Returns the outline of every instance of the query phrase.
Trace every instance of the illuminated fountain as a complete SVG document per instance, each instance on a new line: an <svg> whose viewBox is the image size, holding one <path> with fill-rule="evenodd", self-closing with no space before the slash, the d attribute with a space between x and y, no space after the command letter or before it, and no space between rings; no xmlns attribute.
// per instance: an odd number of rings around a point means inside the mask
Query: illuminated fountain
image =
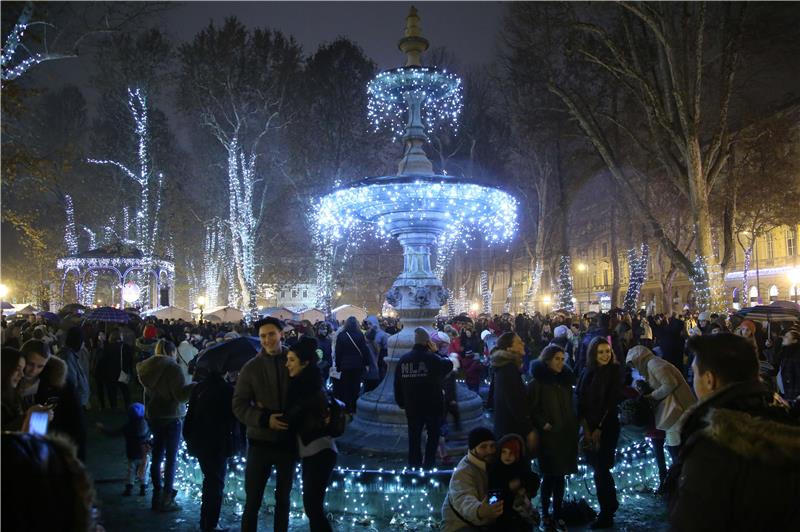
<svg viewBox="0 0 800 532"><path fill-rule="evenodd" d="M399 42L399 49L407 55L406 66L379 73L368 85L369 115L375 127L389 127L406 146L396 175L363 179L324 196L316 216L317 230L338 240L356 232L371 230L380 238L396 238L403 247L404 267L385 297L397 312L405 328L389 340L387 376L379 386L359 399L355 418L340 441L346 447L389 453L407 453L407 426L404 412L395 405L393 382L395 367L400 357L412 348L416 327L429 329L447 298L447 291L431 269L431 251L445 233L467 240L482 236L489 244L509 242L517 228L516 199L495 187L456 176L435 174L423 147L431 130L440 126L456 128L462 105L460 79L452 73L421 65L420 57L430 44L421 34L416 9L412 7L406 22L405 35ZM482 422L482 401L478 395L459 384L458 399L462 422L461 433L451 431L449 440L464 440L467 432Z"/></svg>

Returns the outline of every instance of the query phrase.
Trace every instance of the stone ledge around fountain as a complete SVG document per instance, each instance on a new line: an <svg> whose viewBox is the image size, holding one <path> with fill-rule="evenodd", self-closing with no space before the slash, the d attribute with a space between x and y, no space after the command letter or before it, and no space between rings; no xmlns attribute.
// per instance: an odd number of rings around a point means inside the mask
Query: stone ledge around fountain
<svg viewBox="0 0 800 532"><path fill-rule="evenodd" d="M406 457L408 452L407 427L405 413L396 406L394 400L381 395L381 389L376 389L359 398L356 414L343 435L336 440L339 447L350 452L359 452L371 455L383 455L395 457ZM482 398L459 383L457 387L457 398L462 417L462 426L459 432L453 428L452 417L448 415L449 433L446 439L447 454L451 456L463 456L467 450L467 435L473 429L479 426L492 427L493 422L490 416L484 411ZM363 410L369 408L370 412L359 417L359 409ZM423 431L423 453L424 451L425 431ZM388 424L378 419L391 420Z"/></svg>

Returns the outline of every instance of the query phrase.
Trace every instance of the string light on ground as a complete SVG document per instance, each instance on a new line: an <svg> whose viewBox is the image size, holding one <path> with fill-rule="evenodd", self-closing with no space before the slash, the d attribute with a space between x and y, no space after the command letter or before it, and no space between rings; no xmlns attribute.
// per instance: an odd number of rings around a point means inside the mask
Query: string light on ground
<svg viewBox="0 0 800 532"><path fill-rule="evenodd" d="M370 525L388 520L391 527L414 529L439 529L441 518L441 508L446 496L452 469L425 470L405 468L386 469L363 466L359 468L335 467L327 492L325 505L335 523ZM639 440L620 447L617 452L617 462L612 471L617 487L620 504L624 505L654 491L661 482L652 445L648 440ZM202 474L198 462L186 452L185 444L181 446L175 487L186 497L199 498L201 494ZM234 457L229 460L229 469L226 479L225 500L239 516L242 512L245 499L244 482L246 458ZM566 497L585 498L590 505L598 507L592 469L581 455L577 473L567 477ZM301 467L297 465L295 472L295 480L291 498L291 517L303 519ZM274 507L274 475L265 493L268 507Z"/></svg>

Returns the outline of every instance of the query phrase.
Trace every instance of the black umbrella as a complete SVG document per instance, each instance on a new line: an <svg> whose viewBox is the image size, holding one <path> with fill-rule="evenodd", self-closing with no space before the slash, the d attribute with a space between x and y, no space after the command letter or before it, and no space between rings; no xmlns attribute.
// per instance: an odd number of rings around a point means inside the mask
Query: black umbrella
<svg viewBox="0 0 800 532"><path fill-rule="evenodd" d="M800 321L800 311L775 305L761 305L742 309L736 314L742 317L753 320L765 321L788 322L793 322Z"/></svg>
<svg viewBox="0 0 800 532"><path fill-rule="evenodd" d="M84 319L88 321L96 321L116 323L128 323L131 318L129 314L122 310L111 307L101 307L94 309L84 315Z"/></svg>
<svg viewBox="0 0 800 532"><path fill-rule="evenodd" d="M85 312L88 308L86 306L76 303L71 303L73 304L68 304L63 307L59 310L59 314L63 316L70 314L77 313Z"/></svg>
<svg viewBox="0 0 800 532"><path fill-rule="evenodd" d="M219 373L223 373L229 371L239 371L244 364L255 356L260 351L260 342L257 337L243 336L242 337L226 340L210 347L197 356L196 371L203 371Z"/></svg>

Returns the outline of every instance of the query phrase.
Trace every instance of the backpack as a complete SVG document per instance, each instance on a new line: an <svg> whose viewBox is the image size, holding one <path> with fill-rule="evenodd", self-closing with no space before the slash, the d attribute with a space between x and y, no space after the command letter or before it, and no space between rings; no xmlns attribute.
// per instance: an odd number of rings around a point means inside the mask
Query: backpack
<svg viewBox="0 0 800 532"><path fill-rule="evenodd" d="M327 435L335 438L341 436L345 431L348 422L347 415L345 408L345 404L334 397L330 394L326 394L328 399L328 403L327 405L330 418L329 422L326 428Z"/></svg>

